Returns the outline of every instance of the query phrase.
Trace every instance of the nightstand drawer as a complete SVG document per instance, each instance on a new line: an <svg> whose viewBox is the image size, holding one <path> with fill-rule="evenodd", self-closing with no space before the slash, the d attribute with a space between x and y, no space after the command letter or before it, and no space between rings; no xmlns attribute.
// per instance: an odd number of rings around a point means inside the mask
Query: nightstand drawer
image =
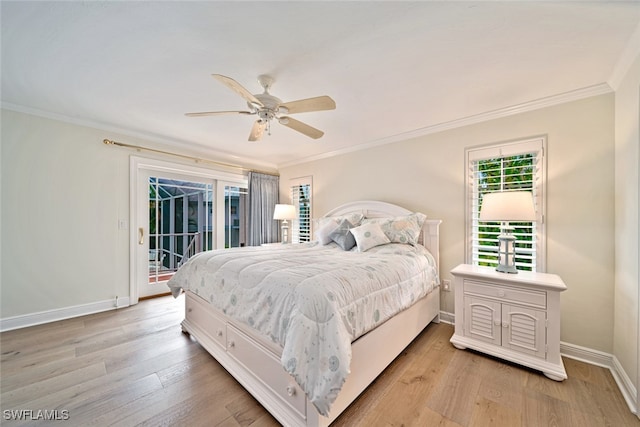
<svg viewBox="0 0 640 427"><path fill-rule="evenodd" d="M546 308L546 292L520 289L492 284L487 284L465 279L464 282L464 293L474 295L494 298L504 302L514 302L540 308Z"/></svg>

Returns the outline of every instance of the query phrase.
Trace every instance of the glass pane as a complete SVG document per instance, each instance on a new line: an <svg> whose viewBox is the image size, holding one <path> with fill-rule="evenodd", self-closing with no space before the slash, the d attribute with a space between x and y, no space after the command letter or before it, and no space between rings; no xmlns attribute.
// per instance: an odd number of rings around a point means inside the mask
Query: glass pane
<svg viewBox="0 0 640 427"><path fill-rule="evenodd" d="M245 220L244 222L247 194L247 189L235 186L225 186L225 248L240 247L246 246Z"/></svg>
<svg viewBox="0 0 640 427"><path fill-rule="evenodd" d="M178 268L192 256L197 253L212 247L213 225L213 185L209 184L156 177L150 177L149 182L149 277L150 283L160 282L168 280Z"/></svg>

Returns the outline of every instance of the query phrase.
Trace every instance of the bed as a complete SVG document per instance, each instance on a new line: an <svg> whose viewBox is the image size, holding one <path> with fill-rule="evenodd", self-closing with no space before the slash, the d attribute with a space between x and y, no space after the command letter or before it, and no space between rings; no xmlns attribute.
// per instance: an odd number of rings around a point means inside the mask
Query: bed
<svg viewBox="0 0 640 427"><path fill-rule="evenodd" d="M321 218L317 228L319 242L219 250L200 253L182 266L168 284L175 296L184 291L186 307L182 330L193 337L282 424L288 426L329 426L349 405L429 323L439 321L439 220L429 219L393 204L375 201L350 202L334 209ZM344 243L343 236L356 236L355 242Z"/></svg>

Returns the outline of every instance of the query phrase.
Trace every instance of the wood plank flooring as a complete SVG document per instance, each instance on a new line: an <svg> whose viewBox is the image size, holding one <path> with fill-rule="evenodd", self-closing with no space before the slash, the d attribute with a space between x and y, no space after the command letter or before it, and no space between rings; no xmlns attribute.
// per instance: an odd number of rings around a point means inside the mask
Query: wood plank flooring
<svg viewBox="0 0 640 427"><path fill-rule="evenodd" d="M181 332L180 323L184 315L184 298L163 297L140 302L137 306L0 334L0 391L1 425L6 426L109 426L278 426L277 422L196 342ZM416 426L640 426L640 421L630 412L608 369L564 358L569 379L559 384L536 372L470 351L456 350L448 341L453 332L452 325L431 324L334 423L335 427ZM57 421L43 420L45 410L58 417Z"/></svg>

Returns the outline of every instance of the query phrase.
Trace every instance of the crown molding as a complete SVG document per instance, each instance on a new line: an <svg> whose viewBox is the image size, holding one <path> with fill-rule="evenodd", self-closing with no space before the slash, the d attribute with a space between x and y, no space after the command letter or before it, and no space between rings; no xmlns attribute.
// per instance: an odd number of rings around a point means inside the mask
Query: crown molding
<svg viewBox="0 0 640 427"><path fill-rule="evenodd" d="M458 119L429 126L356 145L348 148L332 151L309 157L276 165L279 169L358 151L428 135L444 131L515 115L582 99L605 94L612 93L614 89L606 83L587 87L513 106L503 108Z"/></svg>
<svg viewBox="0 0 640 427"><path fill-rule="evenodd" d="M628 72L633 63L640 55L640 25L639 23L634 32L628 41L620 56L608 81L609 85L615 90L618 89L623 79Z"/></svg>
<svg viewBox="0 0 640 427"><path fill-rule="evenodd" d="M221 161L239 164L238 166L249 170L258 168L263 169L277 171L277 165L249 158L244 158L213 150L196 150L201 146L191 142L171 139L158 135L115 126L95 121L73 117L61 114L15 104L9 103L3 101L0 105L3 109L36 116L79 126L82 126L130 137L168 146L182 148L193 153L194 156L200 156L205 157L212 156Z"/></svg>
<svg viewBox="0 0 640 427"><path fill-rule="evenodd" d="M516 105L429 126L341 149L327 152L312 156L277 164L273 164L211 151L199 154L213 155L222 160L236 162L242 162L247 168L258 167L276 170L288 167L359 151L416 138L444 131L515 115L599 95L607 94L613 92L612 86L607 83L603 83L587 87L552 96L539 99ZM177 146L192 150L195 144L184 141L172 140L156 135L120 128L102 123L77 118L9 103L2 102L2 108L10 110L83 126L89 127L171 146ZM636 33L640 36L640 32Z"/></svg>

